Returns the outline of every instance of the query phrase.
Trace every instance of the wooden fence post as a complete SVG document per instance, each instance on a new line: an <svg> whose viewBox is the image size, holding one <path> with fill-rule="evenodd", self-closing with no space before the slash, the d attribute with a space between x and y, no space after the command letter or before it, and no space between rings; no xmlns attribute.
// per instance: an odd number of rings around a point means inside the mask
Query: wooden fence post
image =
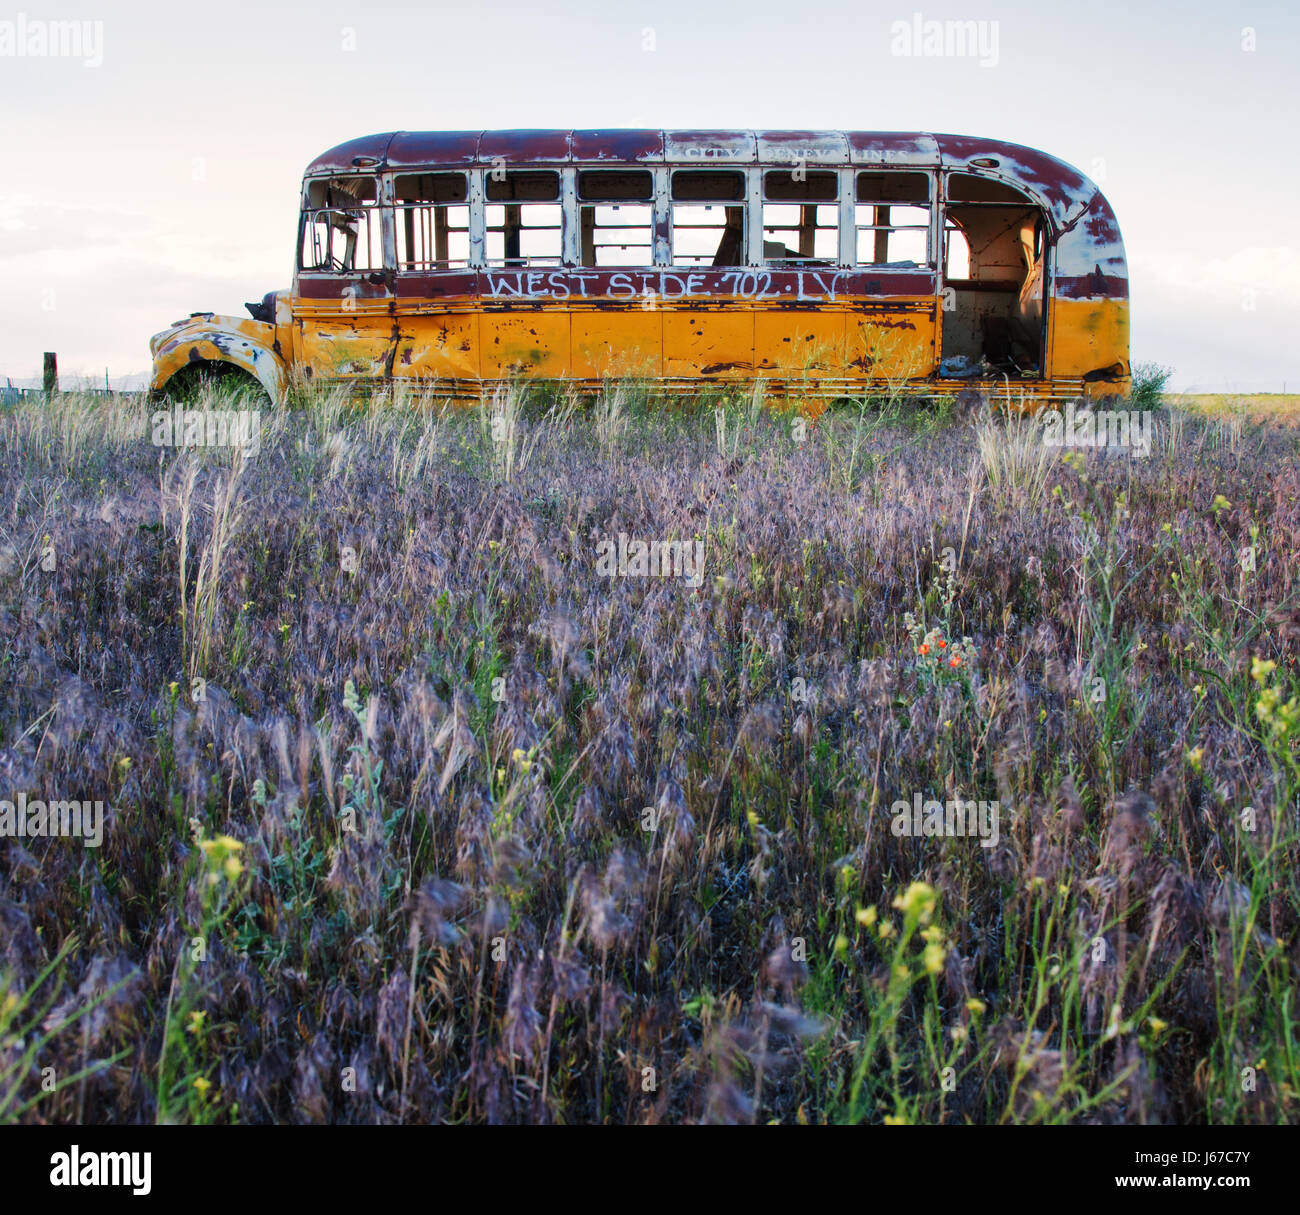
<svg viewBox="0 0 1300 1215"><path fill-rule="evenodd" d="M56 394L58 389L57 353L53 352L44 352L43 391L48 396Z"/></svg>

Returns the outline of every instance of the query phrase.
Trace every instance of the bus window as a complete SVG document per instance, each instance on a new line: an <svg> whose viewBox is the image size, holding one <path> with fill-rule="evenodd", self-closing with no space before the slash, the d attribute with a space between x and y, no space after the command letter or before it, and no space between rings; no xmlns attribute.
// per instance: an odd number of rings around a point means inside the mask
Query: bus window
<svg viewBox="0 0 1300 1215"><path fill-rule="evenodd" d="M383 269L383 247L376 181L373 177L359 175L313 181L308 184L305 208L303 212L299 269L327 273L349 273Z"/></svg>
<svg viewBox="0 0 1300 1215"><path fill-rule="evenodd" d="M406 271L463 268L469 265L469 217L467 181L465 173L428 173L396 176L394 184L397 254L398 269Z"/></svg>
<svg viewBox="0 0 1300 1215"><path fill-rule="evenodd" d="M948 223L945 228L945 280L967 280L970 276L969 246L964 233L952 223Z"/></svg>
<svg viewBox="0 0 1300 1215"><path fill-rule="evenodd" d="M771 170L764 174L763 232L765 262L778 264L786 262L834 264L838 256L838 229L837 182L834 173L781 170Z"/></svg>
<svg viewBox="0 0 1300 1215"><path fill-rule="evenodd" d="M951 173L948 179L947 198L954 202L975 202L1018 203L1023 206L1030 203L1028 197L1015 189L998 181L969 174L959 173Z"/></svg>
<svg viewBox="0 0 1300 1215"><path fill-rule="evenodd" d="M717 170L681 170L672 175L672 264L688 266L733 266L745 264L745 180L742 172Z"/></svg>
<svg viewBox="0 0 1300 1215"><path fill-rule="evenodd" d="M559 200L559 174L551 169L498 173L494 170L488 174L486 182L486 255L488 266L527 266L560 265L562 258L562 210Z"/></svg>
<svg viewBox="0 0 1300 1215"><path fill-rule="evenodd" d="M860 172L857 177L855 215L855 256L858 265L929 265L928 239L930 216L929 178L926 174L911 172L872 172Z"/></svg>
<svg viewBox="0 0 1300 1215"><path fill-rule="evenodd" d="M653 264L653 178L649 170L585 170L578 174L580 253L580 264L589 267L620 266L649 266Z"/></svg>

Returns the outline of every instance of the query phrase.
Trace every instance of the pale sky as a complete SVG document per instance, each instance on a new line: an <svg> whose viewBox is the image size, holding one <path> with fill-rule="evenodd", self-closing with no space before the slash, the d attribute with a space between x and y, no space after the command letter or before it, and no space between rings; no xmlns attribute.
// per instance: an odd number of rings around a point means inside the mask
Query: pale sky
<svg viewBox="0 0 1300 1215"><path fill-rule="evenodd" d="M1300 392L1300 207L1295 125L1300 116L1300 4L1099 0L1089 3L913 3L678 0L460 0L455 4L349 0L19 4L0 3L0 377L39 378L42 350L57 350L64 381L77 374L116 381L148 372L148 336L195 309L246 315L242 303L291 283L301 170L320 151L358 135L390 130L577 127L866 129L953 132L1029 144L1073 164L1099 182L1119 217L1131 269L1133 361L1172 365L1177 389ZM910 24L921 20L987 21L985 56L903 56L895 22ZM43 21L96 21L79 58L13 55L17 33Z"/></svg>

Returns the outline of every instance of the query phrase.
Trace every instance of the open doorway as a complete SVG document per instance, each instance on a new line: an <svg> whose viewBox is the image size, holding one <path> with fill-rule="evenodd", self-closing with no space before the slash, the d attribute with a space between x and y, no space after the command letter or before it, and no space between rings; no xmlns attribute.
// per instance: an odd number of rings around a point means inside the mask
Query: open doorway
<svg viewBox="0 0 1300 1215"><path fill-rule="evenodd" d="M953 173L948 177L944 217L942 259L945 288L952 288L953 306L943 312L940 374L957 377L997 373L1032 379L1043 376L1044 333L1043 280L1046 229L1043 213L1025 194L1001 183L967 174Z"/></svg>

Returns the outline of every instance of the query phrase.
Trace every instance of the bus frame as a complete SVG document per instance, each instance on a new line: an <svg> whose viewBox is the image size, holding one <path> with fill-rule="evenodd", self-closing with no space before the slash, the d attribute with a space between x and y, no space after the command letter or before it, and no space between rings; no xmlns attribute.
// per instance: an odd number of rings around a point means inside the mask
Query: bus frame
<svg viewBox="0 0 1300 1215"><path fill-rule="evenodd" d="M558 130L386 133L346 142L314 158L303 176L297 266L292 287L248 306L252 319L195 313L152 339L154 391L165 392L198 373L243 373L282 404L294 383L408 384L445 395L477 398L519 378L595 389L613 379L636 379L673 392L762 381L769 391L807 398L851 397L881 390L935 397L975 389L1029 405L1129 393L1128 271L1115 214L1097 186L1074 168L1034 148L958 135L872 132ZM601 207L636 209L638 222L597 226ZM966 242L966 278L955 275L952 246ZM702 254L685 248L701 235Z"/></svg>

